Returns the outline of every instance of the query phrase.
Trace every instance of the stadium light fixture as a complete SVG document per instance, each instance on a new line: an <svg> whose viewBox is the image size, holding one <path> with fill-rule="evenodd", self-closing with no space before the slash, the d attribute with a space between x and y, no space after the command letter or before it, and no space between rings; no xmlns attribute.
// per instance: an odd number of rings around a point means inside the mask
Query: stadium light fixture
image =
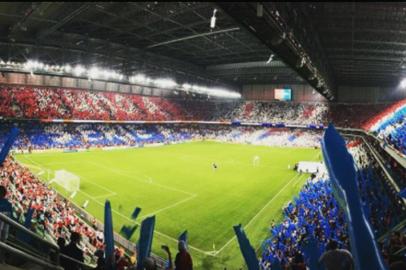
<svg viewBox="0 0 406 270"><path fill-rule="evenodd" d="M209 89L209 94L212 96L222 97L231 98L241 98L241 94L237 92L232 92L225 89L217 88L211 88L213 89Z"/></svg>
<svg viewBox="0 0 406 270"><path fill-rule="evenodd" d="M210 21L210 28L213 29L216 27L216 17L217 9L214 9L213 12L213 14Z"/></svg>
<svg viewBox="0 0 406 270"><path fill-rule="evenodd" d="M66 72L70 73L72 69L72 67L68 64L63 67L65 71Z"/></svg>
<svg viewBox="0 0 406 270"><path fill-rule="evenodd" d="M241 98L241 94L237 92L231 91L226 89L209 87L192 84L186 82L180 85L174 80L170 78L155 78L157 79L150 78L143 74L139 74L129 77L125 77L124 75L112 70L105 69L101 69L95 66L88 69L79 64L73 67L68 64L62 66L58 65L51 65L45 64L36 60L29 60L23 63L18 63L9 61L5 62L0 59L0 66L7 68L14 68L23 70L30 73L33 77L34 72L41 71L47 73L51 72L68 73L76 77L87 76L89 80L101 78L106 79L125 80L131 83L137 83L143 85L154 85L162 88L171 89L175 91L182 90L187 93L191 92L191 94L196 93L213 97L236 98Z"/></svg>
<svg viewBox="0 0 406 270"><path fill-rule="evenodd" d="M267 64L269 64L273 61L274 55L275 54L271 54L267 62L265 63Z"/></svg>
<svg viewBox="0 0 406 270"><path fill-rule="evenodd" d="M161 79L156 79L152 82L156 85L163 88L172 88L176 86L177 86L177 84L174 80L165 78Z"/></svg>
<svg viewBox="0 0 406 270"><path fill-rule="evenodd" d="M85 70L81 65L80 65L76 65L73 71L73 72L75 76L79 76L86 71Z"/></svg>
<svg viewBox="0 0 406 270"><path fill-rule="evenodd" d="M96 67L92 67L88 72L89 79L90 78L92 79L98 77L100 73L98 68Z"/></svg>
<svg viewBox="0 0 406 270"><path fill-rule="evenodd" d="M144 74L138 74L136 75L129 78L131 79L129 79L131 83L136 83L134 82L141 83L145 83L147 78L146 77Z"/></svg>
<svg viewBox="0 0 406 270"><path fill-rule="evenodd" d="M185 82L182 86L182 88L186 90L190 90L192 87L190 84L186 83Z"/></svg>
<svg viewBox="0 0 406 270"><path fill-rule="evenodd" d="M401 80L400 84L400 88L405 89L406 89L406 78L405 78Z"/></svg>

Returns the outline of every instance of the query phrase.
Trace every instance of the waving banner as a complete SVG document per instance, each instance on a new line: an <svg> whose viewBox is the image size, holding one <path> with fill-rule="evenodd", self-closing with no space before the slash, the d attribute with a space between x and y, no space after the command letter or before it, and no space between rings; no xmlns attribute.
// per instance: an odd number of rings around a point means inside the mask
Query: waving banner
<svg viewBox="0 0 406 270"><path fill-rule="evenodd" d="M370 226L365 216L362 206L356 180L356 173L354 163L352 156L348 153L344 139L340 136L332 124L330 124L325 133L322 142L322 150L325 162L327 167L334 192L333 194L343 209L347 220L351 246L351 251L355 261L356 270L372 269L381 270L386 269Z"/></svg>

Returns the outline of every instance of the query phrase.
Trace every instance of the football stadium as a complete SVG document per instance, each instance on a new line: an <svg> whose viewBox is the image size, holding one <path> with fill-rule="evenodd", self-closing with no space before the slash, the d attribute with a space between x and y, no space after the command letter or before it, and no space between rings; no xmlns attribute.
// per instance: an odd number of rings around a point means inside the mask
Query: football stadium
<svg viewBox="0 0 406 270"><path fill-rule="evenodd" d="M114 270L406 270L406 21L406 2L162 2L0 2L0 180L0 269Z"/></svg>

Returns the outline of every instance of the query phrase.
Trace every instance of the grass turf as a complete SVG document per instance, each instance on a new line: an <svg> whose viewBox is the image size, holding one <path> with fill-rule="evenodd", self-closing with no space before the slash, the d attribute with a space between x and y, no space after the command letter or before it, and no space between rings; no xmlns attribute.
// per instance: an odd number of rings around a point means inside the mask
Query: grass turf
<svg viewBox="0 0 406 270"><path fill-rule="evenodd" d="M299 161L320 160L320 150L305 148L281 148L211 142L195 142L157 147L106 151L96 150L74 153L42 153L26 155L17 155L17 159L37 173L45 169L53 171L64 169L80 177L81 184L80 191L73 200L78 206L89 200L88 211L101 221L103 220L103 205L106 198L112 202L114 227L117 232L123 225L133 224L130 215L136 206L142 207L142 211L137 221L154 213L157 221L152 250L159 255L163 255L160 249L161 244L167 244L171 247L172 253L176 252L176 239L181 232L187 229L189 233L189 242L196 269L238 269L244 265L232 228L233 225L241 223L245 228L252 245L259 250L262 242L267 236L270 222L280 220L282 216L282 207L297 194L306 179L306 175L299 175L288 167ZM260 166L253 166L253 156L260 156ZM215 172L211 166L214 161L219 167ZM140 235L137 230L132 240L136 241ZM67 195L57 184L55 188L63 194ZM41 178L46 178L47 173L42 173Z"/></svg>

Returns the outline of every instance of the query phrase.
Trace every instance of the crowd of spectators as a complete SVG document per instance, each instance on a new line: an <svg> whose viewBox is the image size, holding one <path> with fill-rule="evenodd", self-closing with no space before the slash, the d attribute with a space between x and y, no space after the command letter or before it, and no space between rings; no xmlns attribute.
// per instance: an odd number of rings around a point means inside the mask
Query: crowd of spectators
<svg viewBox="0 0 406 270"><path fill-rule="evenodd" d="M153 143L168 143L191 140L214 140L257 145L294 147L319 147L321 138L321 131L317 130L310 130L283 128L250 127L240 126L236 127L227 125L188 125L184 124L176 125L154 125L148 124L144 125L134 124L79 124L71 123L67 124L59 123L41 123L23 122L18 124L20 131L20 135L15 144L15 149L47 149L51 148L68 149L73 149L95 147L122 146L130 147ZM4 123L0 129L0 143L5 140L10 129L13 124L8 124Z"/></svg>
<svg viewBox="0 0 406 270"><path fill-rule="evenodd" d="M307 264L310 258L306 257L305 246L310 237L314 236L317 243L318 252L317 257L321 256L319 263L326 265L322 262L326 257L320 255L328 253L332 243L339 248L350 249L346 223L343 212L334 197L332 188L327 175L318 174L312 176L303 187L298 196L284 208L284 217L282 222L278 224L272 223L270 229L270 238L263 243L263 252L261 260L261 266L263 270L272 269L276 265L280 265L282 269L307 269L299 267ZM403 269L396 266L405 266L404 251L406 244L405 230L396 230L387 235L389 231L406 218L406 208L400 197L392 188L381 168L365 145L360 141L350 141L349 146L349 151L353 155L357 173L357 183L365 215L369 221L376 239L386 236L380 244L382 255L390 269ZM341 251L342 255L348 251ZM343 267L338 269L351 269Z"/></svg>
<svg viewBox="0 0 406 270"><path fill-rule="evenodd" d="M185 114L182 108L175 103L159 97L148 97L130 94L107 92L100 92L68 89L31 87L6 87L4 86L0 88L0 115L4 117L16 118L39 119L48 119L52 118L59 119L103 120L152 120L150 121L183 119Z"/></svg>
<svg viewBox="0 0 406 270"><path fill-rule="evenodd" d="M376 131L377 136L388 144L392 145L396 149L406 157L406 104L403 109L400 110L395 113L388 119L383 123L382 123Z"/></svg>
<svg viewBox="0 0 406 270"><path fill-rule="evenodd" d="M331 103L329 106L329 110L328 117L329 121L335 124L336 126L346 128L361 128L368 123L368 121L381 111L384 110L390 106L390 104L339 104L341 103L335 104Z"/></svg>
<svg viewBox="0 0 406 270"><path fill-rule="evenodd" d="M376 160L372 156L370 151L365 144L360 143L357 145L349 148L350 152L353 156L357 167L358 188L364 205L364 210L371 224L376 236L383 235L389 228L393 228L397 224L406 218L406 209L404 204L401 199L393 188L386 175Z"/></svg>
<svg viewBox="0 0 406 270"><path fill-rule="evenodd" d="M165 120L196 120L219 121L231 121L236 120L254 122L266 122L294 124L318 124L327 123L328 107L325 103L306 104L274 101L270 102L223 102L207 100L203 101L181 99L183 100L178 100L159 97L149 97L132 94L53 88L29 87L11 87L1 86L0 91L0 115L9 118L42 119L69 119L92 120L119 120L123 121L138 120L160 121Z"/></svg>
<svg viewBox="0 0 406 270"><path fill-rule="evenodd" d="M0 168L0 186L6 187L8 200L12 206L12 217L17 221L28 226L30 230L42 236L47 239L55 241L60 238L67 242L71 237L72 233L78 233L83 237L79 247L83 250L85 262L90 263L94 262L93 256L97 249L104 249L103 237L103 233L97 230L96 225L89 225L83 221L73 207L72 208L69 201L59 196L56 191L49 187L30 172L28 168L23 167L11 157L6 159ZM26 221L28 211L33 211L32 216L29 222Z"/></svg>
<svg viewBox="0 0 406 270"><path fill-rule="evenodd" d="M233 101L178 99L170 99L162 97L141 96L135 94L111 92L103 92L69 89L19 86L0 86L0 116L10 118L43 119L107 120L130 121L157 121L180 120L215 121L230 121L279 123L303 125L314 124L318 125L333 122L336 126L348 128L364 128L368 130L370 126L379 121L382 116L397 106L399 102L394 104L353 104L303 103L272 101L268 102L256 101ZM396 117L379 130L379 135L398 148L403 154L406 150L405 141L405 119L404 114L400 117Z"/></svg>
<svg viewBox="0 0 406 270"><path fill-rule="evenodd" d="M231 121L235 120L251 122L257 122L261 123L265 122L278 123L285 123L302 125L313 124L326 124L328 121L327 117L328 115L328 105L324 103L309 103L277 102L278 101L270 102L248 101L246 102L239 102L233 106L232 110L226 110L222 112L222 117Z"/></svg>
<svg viewBox="0 0 406 270"><path fill-rule="evenodd" d="M304 244L310 237L314 237L317 243L318 253L317 257L320 257L326 249L327 242L333 239L338 243L340 247L349 248L349 243L346 224L343 211L339 207L337 201L334 199L330 182L326 180L328 176L319 174L308 180L301 190L298 196L284 208L284 218L282 222L278 224L271 224L270 231L270 238L264 242L261 263L262 270L270 270L278 264L284 269L292 269L292 266L301 261L305 264L308 258L304 258Z"/></svg>
<svg viewBox="0 0 406 270"><path fill-rule="evenodd" d="M405 168L390 154L381 146L385 146L385 142L381 142L373 137L371 136L368 136L364 137L369 144L370 144L375 151L379 158L385 166L395 181L398 186L400 190L406 188L406 168Z"/></svg>

